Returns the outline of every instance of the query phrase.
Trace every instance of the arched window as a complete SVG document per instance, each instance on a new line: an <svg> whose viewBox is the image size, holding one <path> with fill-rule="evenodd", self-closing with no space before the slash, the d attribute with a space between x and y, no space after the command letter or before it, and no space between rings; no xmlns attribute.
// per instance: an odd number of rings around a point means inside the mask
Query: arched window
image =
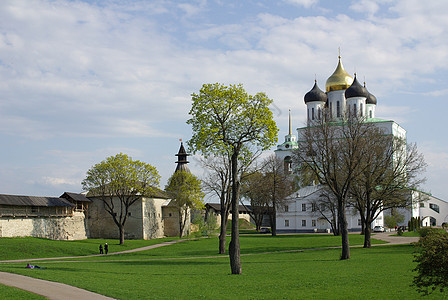
<svg viewBox="0 0 448 300"><path fill-rule="evenodd" d="M290 156L286 156L284 159L284 171L287 175L288 174L292 173L292 160Z"/></svg>
<svg viewBox="0 0 448 300"><path fill-rule="evenodd" d="M332 118L332 102L330 102L330 118Z"/></svg>
<svg viewBox="0 0 448 300"><path fill-rule="evenodd" d="M316 119L315 118L315 112L313 107L312 109L312 120Z"/></svg>
<svg viewBox="0 0 448 300"><path fill-rule="evenodd" d="M355 103L354 106L354 110L353 108L354 112L354 116L358 115L357 114L357 107Z"/></svg>
<svg viewBox="0 0 448 300"><path fill-rule="evenodd" d="M340 117L341 116L340 105L340 101L337 101L336 106L337 104L337 110L336 108L337 112L337 117Z"/></svg>
<svg viewBox="0 0 448 300"><path fill-rule="evenodd" d="M360 115L363 116L363 105L361 102L360 107Z"/></svg>
<svg viewBox="0 0 448 300"><path fill-rule="evenodd" d="M372 110L370 110L369 113L369 117L372 118Z"/></svg>
<svg viewBox="0 0 448 300"><path fill-rule="evenodd" d="M318 111L318 119L322 118L321 117L321 109L319 106Z"/></svg>

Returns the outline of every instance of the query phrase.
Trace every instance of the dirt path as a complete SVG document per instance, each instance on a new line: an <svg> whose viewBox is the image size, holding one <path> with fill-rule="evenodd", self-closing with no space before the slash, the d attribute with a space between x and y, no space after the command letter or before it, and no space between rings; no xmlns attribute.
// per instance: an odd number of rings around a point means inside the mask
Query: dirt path
<svg viewBox="0 0 448 300"><path fill-rule="evenodd" d="M67 299L90 299L94 300L109 299L114 299L102 295L75 287L60 283L37 279L31 277L4 272L0 272L0 283L6 285L15 287L52 299L64 300ZM384 233L377 233L372 236L373 238L385 241L388 244L375 244L371 246L406 244L417 242L419 238L417 237L409 237L395 236L395 232L386 232ZM181 240L177 240L139 248L112 253L107 255L113 255L143 251L165 246L174 244L179 242L186 241L186 239ZM0 263L23 262L49 260L57 261L62 259L75 258L104 256L105 255L96 255L80 256L33 259L7 260L0 261ZM300 249L302 250L282 251L280 252L310 251L315 249ZM333 248L341 248L339 247L328 247L328 249ZM197 258L206 258L204 257L194 257ZM178 258L181 259L190 259L188 258ZM223 257L221 256L212 256L215 257ZM38 270L29 270L32 271L40 271ZM353 247L359 247L359 245ZM275 252L267 252L271 253Z"/></svg>

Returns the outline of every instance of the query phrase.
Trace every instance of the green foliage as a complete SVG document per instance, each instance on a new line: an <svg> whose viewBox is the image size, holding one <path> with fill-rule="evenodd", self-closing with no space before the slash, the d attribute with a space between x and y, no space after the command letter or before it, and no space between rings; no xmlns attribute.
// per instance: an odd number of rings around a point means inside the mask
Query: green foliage
<svg viewBox="0 0 448 300"><path fill-rule="evenodd" d="M201 181L195 176L189 172L185 171L176 171L169 179L165 189L170 199L174 200L175 205L179 208L187 207L191 209L200 209L204 206L203 202L204 194L201 189Z"/></svg>
<svg viewBox="0 0 448 300"><path fill-rule="evenodd" d="M408 230L411 231L418 231L422 226L422 222L420 217L414 218L416 217L412 217L408 222Z"/></svg>
<svg viewBox="0 0 448 300"><path fill-rule="evenodd" d="M128 197L140 195L145 196L151 196L154 192L159 183L160 177L156 168L148 164L138 160L134 160L126 154L121 153L107 158L103 161L95 165L87 171L87 176L82 182L83 189L93 196L107 196L114 195L122 199L130 198Z"/></svg>
<svg viewBox="0 0 448 300"><path fill-rule="evenodd" d="M206 156L210 154L221 154L230 152L233 153L235 148L240 147L247 143L253 144L263 150L269 149L277 140L278 129L273 119L272 113L268 106L273 102L263 93L258 93L253 96L246 93L242 84L226 86L222 84L217 83L213 84L204 84L198 94L194 93L192 95L193 104L189 113L192 117L186 122L192 126L193 135L188 144L194 153L199 152Z"/></svg>
<svg viewBox="0 0 448 300"><path fill-rule="evenodd" d="M438 228L430 227L422 227L417 230L417 231L420 237L425 237L432 234L439 233L445 233L446 231L442 229Z"/></svg>
<svg viewBox="0 0 448 300"><path fill-rule="evenodd" d="M418 275L414 277L413 284L416 287L418 291L426 295L435 291L438 289L442 293L448 286L448 234L444 231L431 229L427 231L425 235L421 237L419 241L416 245L417 249L414 255L414 261L418 263L414 270Z"/></svg>
<svg viewBox="0 0 448 300"><path fill-rule="evenodd" d="M386 215L384 216L384 220L385 226L389 228L393 228L404 221L404 215L400 214L395 210L390 214L392 215Z"/></svg>

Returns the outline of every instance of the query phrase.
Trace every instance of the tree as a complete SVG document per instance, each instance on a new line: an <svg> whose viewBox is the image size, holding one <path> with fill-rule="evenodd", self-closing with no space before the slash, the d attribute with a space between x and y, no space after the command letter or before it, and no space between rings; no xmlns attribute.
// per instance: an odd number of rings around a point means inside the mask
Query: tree
<svg viewBox="0 0 448 300"><path fill-rule="evenodd" d="M191 173L186 171L178 170L170 177L166 186L165 190L177 209L179 220L179 237L182 237L184 232L185 226L191 209L201 209L203 206L203 201L204 195L201 189L201 183L199 179Z"/></svg>
<svg viewBox="0 0 448 300"><path fill-rule="evenodd" d="M404 221L404 215L399 213L396 209L391 209L390 214L391 215L385 215L384 218L384 225L390 228L394 228Z"/></svg>
<svg viewBox="0 0 448 300"><path fill-rule="evenodd" d="M241 263L238 221L239 217L239 204L240 180L238 166L242 151L251 151L252 147L262 150L268 150L277 140L278 130L269 107L272 102L263 92L255 95L248 95L241 84L226 86L216 83L214 84L204 84L198 94L192 93L193 104L189 113L192 117L186 122L192 126L193 135L189 143L193 153L200 152L205 156L214 155L230 154L231 170L231 182L232 230L229 248L230 265L232 274L241 274Z"/></svg>
<svg viewBox="0 0 448 300"><path fill-rule="evenodd" d="M137 201L143 197L148 197L154 194L155 190L159 183L160 177L156 168L148 164L138 160L134 160L126 154L119 153L119 154L107 158L101 162L95 165L87 171L87 176L82 182L83 189L89 192L90 196L98 197L104 204L105 209L113 219L119 230L120 244L124 244L124 227L127 220L129 208Z"/></svg>
<svg viewBox="0 0 448 300"><path fill-rule="evenodd" d="M218 250L219 254L225 254L226 234L227 222L230 210L231 194L230 157L225 154L223 155L211 158L204 158L200 160L202 166L204 166L208 171L203 181L205 190L209 193L216 195L220 200L220 206L221 212L220 217L221 225L220 229Z"/></svg>
<svg viewBox="0 0 448 300"><path fill-rule="evenodd" d="M276 236L276 219L277 209L285 205L287 197L293 193L296 189L296 185L293 180L292 176L284 172L283 161L279 159L273 154L264 160L262 169L263 175L261 183L261 191L269 209L270 208L272 213L269 214L271 226L271 231L273 236Z"/></svg>
<svg viewBox="0 0 448 300"><path fill-rule="evenodd" d="M337 202L335 198L332 193L331 193L324 187L322 191L317 200L312 201L313 211L314 209L314 214L325 219L329 223L334 235L336 236L340 235L339 224L337 215Z"/></svg>
<svg viewBox="0 0 448 300"><path fill-rule="evenodd" d="M363 157L359 166L359 170L350 188L351 204L359 211L364 230L364 248L371 248L371 235L372 223L379 215L383 211L396 208L405 208L411 205L412 199L410 196L410 190L417 188L424 180L418 176L425 168L425 163L422 155L418 153L417 149L415 144L407 145L404 138L394 136L386 134L381 129L365 123L363 119L354 120L367 128L366 129L361 145L363 149Z"/></svg>
<svg viewBox="0 0 448 300"><path fill-rule="evenodd" d="M263 185L263 174L259 171L251 174L245 178L242 182L242 197L250 201L251 210L250 214L255 223L256 229L258 231L260 231L264 216L268 211L268 203L263 193L264 186Z"/></svg>
<svg viewBox="0 0 448 300"><path fill-rule="evenodd" d="M414 261L418 263L414 270L418 274L414 277L413 284L416 287L418 291L427 295L438 289L442 292L448 287L448 233L440 230L432 230L425 236L420 238L419 242L416 244L417 248L416 252L414 255Z"/></svg>
<svg viewBox="0 0 448 300"><path fill-rule="evenodd" d="M354 180L358 175L361 162L364 154L362 145L368 126L364 126L366 123L358 122L352 118L348 118L342 121L331 121L331 116L326 108L321 115L301 132L301 134L296 152L297 165L311 172L313 176L318 179L319 183L325 185L334 197L337 204L338 221L340 230L342 246L341 260L350 259L350 254L348 234L348 226L345 209L350 195L350 189Z"/></svg>

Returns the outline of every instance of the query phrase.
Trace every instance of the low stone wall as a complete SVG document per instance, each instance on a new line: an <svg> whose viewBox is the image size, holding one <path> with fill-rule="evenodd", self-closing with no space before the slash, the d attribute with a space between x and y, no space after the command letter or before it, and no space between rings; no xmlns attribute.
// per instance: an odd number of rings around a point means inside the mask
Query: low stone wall
<svg viewBox="0 0 448 300"><path fill-rule="evenodd" d="M88 235L88 230L85 224L85 217L83 212L75 212L73 216L69 217L0 217L0 237L23 237L27 236L47 238L57 240L72 240L87 239Z"/></svg>

